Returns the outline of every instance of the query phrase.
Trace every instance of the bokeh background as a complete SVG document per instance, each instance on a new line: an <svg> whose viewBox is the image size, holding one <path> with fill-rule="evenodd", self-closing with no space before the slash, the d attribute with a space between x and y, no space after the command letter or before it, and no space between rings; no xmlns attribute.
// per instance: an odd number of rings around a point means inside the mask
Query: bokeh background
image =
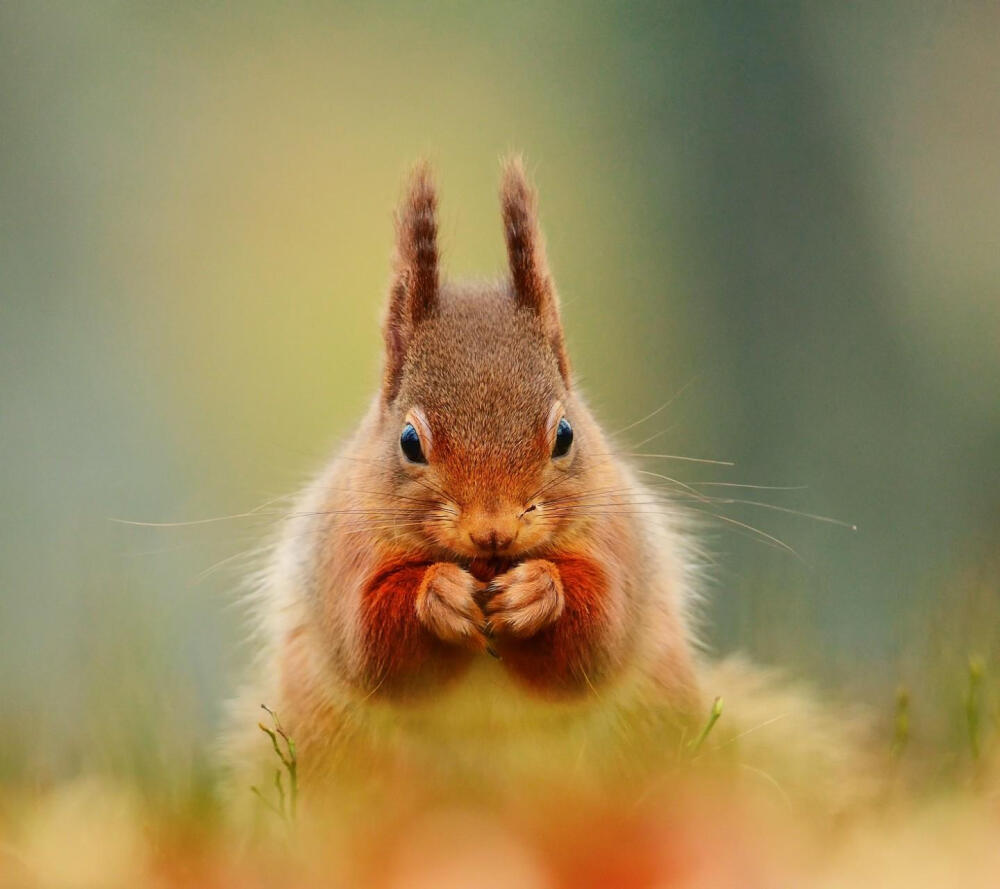
<svg viewBox="0 0 1000 889"><path fill-rule="evenodd" d="M734 467L658 462L646 467L681 479L804 487L754 494L772 503L857 523L858 531L758 507L729 505L718 511L788 543L797 557L723 521L705 520L713 555L707 636L717 652L742 648L880 707L943 625L958 626L947 644L960 656L997 630L976 608L996 602L1000 519L1000 7L990 3L785 4L781 3L266 4L13 3L0 6L0 779L47 780L95 766L147 774L207 767L221 706L248 654L238 580L276 517L267 506L241 518L174 527L143 527L114 520L171 524L246 513L295 488L316 469L364 409L379 375L378 317L387 277L392 209L407 165L427 155L439 169L445 263L451 274L495 275L504 267L495 190L500 153L522 149L541 191L542 213L576 370L606 427L619 430L668 405L624 434L639 450L730 460Z"/></svg>

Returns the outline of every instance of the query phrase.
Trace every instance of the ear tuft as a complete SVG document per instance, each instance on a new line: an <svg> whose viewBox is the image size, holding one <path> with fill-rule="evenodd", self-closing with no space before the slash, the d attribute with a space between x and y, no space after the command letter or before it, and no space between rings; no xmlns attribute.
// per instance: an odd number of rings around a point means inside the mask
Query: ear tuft
<svg viewBox="0 0 1000 889"><path fill-rule="evenodd" d="M537 220L537 196L526 175L520 155L512 155L504 160L500 193L502 212L512 286L518 305L532 310L539 316L545 333L555 353L563 379L569 386L569 370L558 307L558 298L548 268L543 239Z"/></svg>
<svg viewBox="0 0 1000 889"><path fill-rule="evenodd" d="M386 355L383 391L386 401L391 401L397 392L406 353L417 326L436 311L439 283L436 210L437 197L430 166L426 161L421 161L413 168L405 194L396 211L396 242L388 306L383 328L386 348Z"/></svg>
<svg viewBox="0 0 1000 889"><path fill-rule="evenodd" d="M430 166L426 161L420 161L413 169L406 195L398 207L396 218L397 235L395 269L397 277L405 278L410 297L409 304L415 324L432 313L436 307L438 283L437 223L436 219L437 197Z"/></svg>
<svg viewBox="0 0 1000 889"><path fill-rule="evenodd" d="M521 157L515 154L504 161L500 195L511 278L518 304L538 310L551 288L542 238L537 222L537 200L535 192L528 182Z"/></svg>

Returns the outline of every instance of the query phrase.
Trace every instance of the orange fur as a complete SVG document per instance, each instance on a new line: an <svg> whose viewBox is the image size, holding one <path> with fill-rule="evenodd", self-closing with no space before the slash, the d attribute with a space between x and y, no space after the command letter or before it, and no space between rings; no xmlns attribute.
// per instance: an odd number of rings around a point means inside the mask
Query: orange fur
<svg viewBox="0 0 1000 889"><path fill-rule="evenodd" d="M425 563L390 562L381 567L363 593L361 646L365 659L363 674L365 686L389 694L428 690L440 682L451 678L468 664L469 653L438 638L418 618L416 603L421 593L426 594L434 569Z"/></svg>
<svg viewBox="0 0 1000 889"><path fill-rule="evenodd" d="M490 744L512 736L505 712L552 727L544 702L572 698L575 724L612 723L642 697L684 716L699 706L691 616L691 558L671 514L647 493L604 435L569 376L558 305L535 216L535 196L516 159L504 169L501 195L511 279L493 284L450 284L439 281L435 192L427 167L419 167L398 212L396 257L384 327L386 354L382 389L350 441L308 489L287 524L263 587L262 624L267 644L251 694L279 711L317 782L348 729L366 734L366 757L374 761L387 706L397 748L432 730L469 755L459 727L447 730L446 691L479 681L463 719L490 725ZM411 462L400 452L400 432L408 423L417 431L425 462ZM565 455L552 456L559 421L564 417L573 425L573 444Z"/></svg>
<svg viewBox="0 0 1000 889"><path fill-rule="evenodd" d="M587 691L601 680L613 659L605 648L611 640L606 628L607 617L605 603L608 593L607 577L598 564L587 558L560 557L557 562L545 561L542 587L550 584L559 591L560 607L558 617L537 628L529 635L513 632L501 636L498 647L506 665L532 689L559 693ZM496 622L496 600L504 598L502 593L488 604L486 614Z"/></svg>

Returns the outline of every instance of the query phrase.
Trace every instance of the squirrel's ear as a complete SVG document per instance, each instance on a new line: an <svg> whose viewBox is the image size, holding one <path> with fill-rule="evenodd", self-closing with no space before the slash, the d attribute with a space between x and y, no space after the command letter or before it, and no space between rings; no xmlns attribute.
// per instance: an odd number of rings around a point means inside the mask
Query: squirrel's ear
<svg viewBox="0 0 1000 889"><path fill-rule="evenodd" d="M436 311L439 287L436 212L437 199L429 165L421 161L413 170L406 193L400 203L396 215L396 239L392 278L383 330L386 349L383 393L386 401L391 401L397 393L405 357L417 325Z"/></svg>
<svg viewBox="0 0 1000 889"><path fill-rule="evenodd" d="M515 297L519 305L531 309L539 316L545 333L554 351L562 377L568 386L570 382L569 366L565 348L556 292L548 269L543 240L537 221L537 195L527 179L521 158L515 155L504 160L500 194L511 278Z"/></svg>

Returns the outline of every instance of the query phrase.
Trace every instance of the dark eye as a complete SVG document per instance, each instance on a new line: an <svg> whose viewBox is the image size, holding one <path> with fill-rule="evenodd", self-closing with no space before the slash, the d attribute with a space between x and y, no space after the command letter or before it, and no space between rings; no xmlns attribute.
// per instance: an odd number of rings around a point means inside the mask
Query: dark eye
<svg viewBox="0 0 1000 889"><path fill-rule="evenodd" d="M568 420L564 417L558 423L552 455L553 458L558 458L566 455L571 447L573 440L573 430Z"/></svg>
<svg viewBox="0 0 1000 889"><path fill-rule="evenodd" d="M403 428L400 438L400 446L403 453L408 460L413 463L426 464L427 460L423 452L418 432L412 424L408 423Z"/></svg>

